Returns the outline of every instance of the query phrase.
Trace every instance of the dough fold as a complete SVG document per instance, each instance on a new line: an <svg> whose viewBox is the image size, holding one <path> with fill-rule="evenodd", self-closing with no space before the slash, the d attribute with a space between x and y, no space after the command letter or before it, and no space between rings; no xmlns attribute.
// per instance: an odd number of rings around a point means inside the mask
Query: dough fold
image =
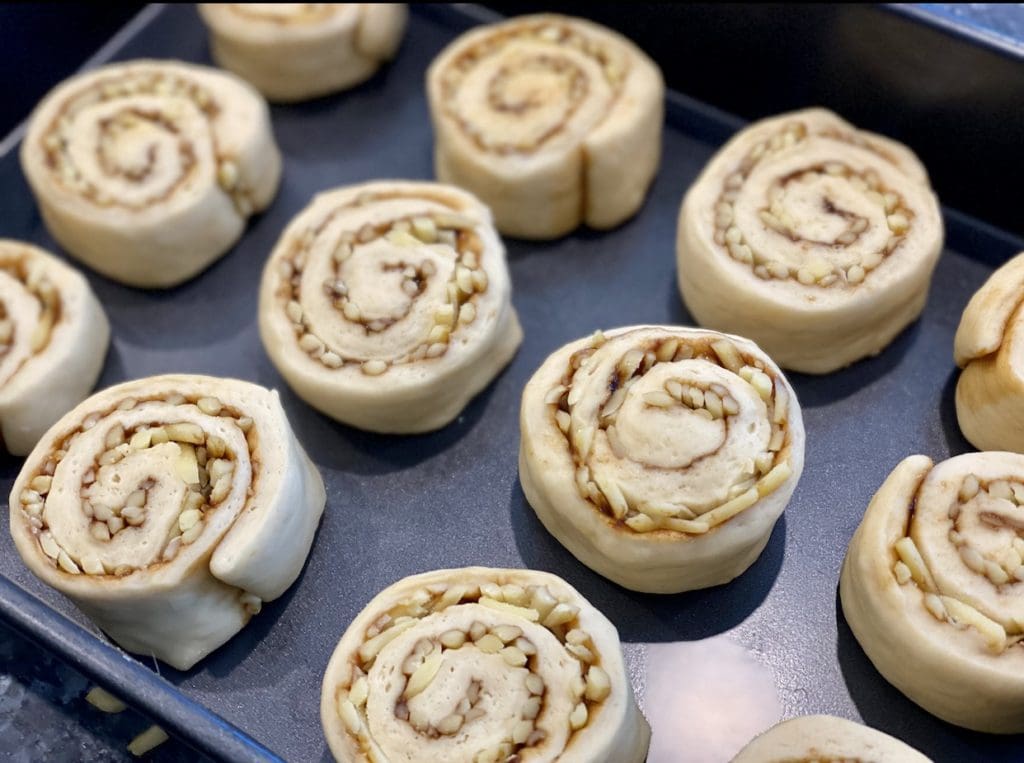
<svg viewBox="0 0 1024 763"><path fill-rule="evenodd" d="M576 18L541 13L471 30L450 44L433 62L427 74L427 89L435 135L435 173L440 180L468 188L492 209L498 227L504 234L531 239L556 239L583 224L598 229L612 228L633 216L642 204L660 161L665 89L661 72L651 59L626 38L604 27Z"/></svg>
<svg viewBox="0 0 1024 763"><path fill-rule="evenodd" d="M937 464L921 454L904 459L891 473L872 500L850 544L841 574L840 592L843 611L854 634L871 661L888 681L927 711L951 723L987 733L1020 733L1024 728L1024 572L1024 456L1000 451L961 455Z"/></svg>
<svg viewBox="0 0 1024 763"><path fill-rule="evenodd" d="M329 662L322 686L321 717L330 750L339 762L414 763L500 763L513 758L544 763L642 763L646 756L651 731L635 704L615 627L574 589L555 575L535 571L474 567L431 572L405 578L378 594L349 626Z"/></svg>
<svg viewBox="0 0 1024 763"><path fill-rule="evenodd" d="M489 210L468 193L442 184L397 181L380 181L323 192L289 224L266 264L261 285L259 312L260 334L272 361L298 395L328 416L359 428L386 433L416 433L435 430L449 423L509 363L523 337L510 297L511 289L503 244L492 226Z"/></svg>
<svg viewBox="0 0 1024 763"><path fill-rule="evenodd" d="M268 99L275 102L296 102L351 88L372 76L383 63L393 58L404 34L408 14L406 5L385 3L323 4L200 3L199 12L210 32L211 51L218 64L250 82Z"/></svg>
<svg viewBox="0 0 1024 763"><path fill-rule="evenodd" d="M809 373L827 373L882 351L922 311L943 241L943 225L938 203L922 165L908 148L884 137L857 129L832 113L816 107L759 121L738 133L714 157L685 196L678 223L677 254L679 288L689 311L701 325L750 337L783 368Z"/></svg>
<svg viewBox="0 0 1024 763"><path fill-rule="evenodd" d="M15 482L10 498L10 529L19 554L33 574L69 597L109 636L127 651L154 656L181 670L188 669L239 631L266 600L276 599L296 580L306 560L325 502L324 482L291 431L276 392L242 381L201 376L167 375L127 382L96 393L60 419L34 447Z"/></svg>
<svg viewBox="0 0 1024 763"><path fill-rule="evenodd" d="M0 239L0 429L6 449L14 455L25 456L54 422L88 395L102 370L109 342L110 328L104 311L85 278L58 258L35 246L15 240Z"/></svg>
<svg viewBox="0 0 1024 763"><path fill-rule="evenodd" d="M110 279L138 287L171 287L194 276L224 254L240 237L251 214L267 207L277 191L282 162L272 134L267 104L257 92L237 77L211 68L171 61L139 60L113 64L69 78L51 91L31 114L20 154L22 167L49 232L67 252Z"/></svg>
<svg viewBox="0 0 1024 763"><path fill-rule="evenodd" d="M980 450L1005 450L1024 453L1024 352L1024 332L1020 308L1024 298L1024 252L1001 266L973 296L964 311L955 337L954 360L963 371L958 381L955 398L958 421L964 436Z"/></svg>
<svg viewBox="0 0 1024 763"><path fill-rule="evenodd" d="M804 430L797 396L775 364L749 340L709 331L668 326L640 326L619 329L568 344L551 355L525 386L521 408L520 480L527 499L547 529L582 563L624 587L644 592L673 593L727 583L747 569L762 552L801 475L804 457Z"/></svg>

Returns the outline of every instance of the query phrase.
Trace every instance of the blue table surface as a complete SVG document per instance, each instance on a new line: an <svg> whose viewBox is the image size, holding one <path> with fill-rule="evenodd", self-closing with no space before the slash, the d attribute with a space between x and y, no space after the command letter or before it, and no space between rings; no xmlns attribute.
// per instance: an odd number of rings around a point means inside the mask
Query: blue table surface
<svg viewBox="0 0 1024 763"><path fill-rule="evenodd" d="M87 703L83 697L91 686L84 677L18 635L0 626L0 761L16 763L35 763L39 761L92 763L134 760L126 749L127 742L150 725L148 721L130 710L116 715L103 714ZM917 7L947 22L972 28L977 34L1004 46L1024 51L1024 5L928 3ZM198 760L198 755L171 739L147 757L151 760L171 762Z"/></svg>

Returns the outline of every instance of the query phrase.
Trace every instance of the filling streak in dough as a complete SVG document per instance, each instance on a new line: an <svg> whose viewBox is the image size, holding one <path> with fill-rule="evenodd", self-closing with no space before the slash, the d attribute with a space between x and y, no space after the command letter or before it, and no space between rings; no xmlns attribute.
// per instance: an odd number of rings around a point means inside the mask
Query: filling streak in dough
<svg viewBox="0 0 1024 763"><path fill-rule="evenodd" d="M534 571L470 568L433 572L404 579L379 594L352 623L333 654L323 682L321 715L329 746L337 761L498 763L513 759L567 763L640 763L646 756L650 733L634 702L615 628L577 592L556 576Z"/></svg>
<svg viewBox="0 0 1024 763"><path fill-rule="evenodd" d="M1024 732L1024 572L1024 456L999 451L961 455L935 465L925 456L911 456L898 465L872 500L852 540L843 569L840 588L844 612L854 634L880 672L911 699L940 718L971 729L995 733Z"/></svg>
<svg viewBox="0 0 1024 763"><path fill-rule="evenodd" d="M430 183L376 182L323 193L293 221L280 240L264 270L260 306L260 332L269 355L290 384L307 402L338 420L372 431L407 433L429 431L447 424L509 362L523 336L509 298L511 290L503 246L492 226L488 210L469 194L451 187Z"/></svg>
<svg viewBox="0 0 1024 763"><path fill-rule="evenodd" d="M51 254L27 243L0 239L0 429L5 447L14 455L26 455L54 422L88 395L102 370L110 335L109 322L85 278Z"/></svg>
<svg viewBox="0 0 1024 763"><path fill-rule="evenodd" d="M614 227L632 216L641 206L660 159L664 88L661 73L653 62L630 41L609 30L584 20L554 15L525 16L472 30L447 46L428 71L428 93L435 132L435 170L439 179L471 190L492 209L499 229L507 235L539 239L556 238L583 224L602 229Z"/></svg>
<svg viewBox="0 0 1024 763"><path fill-rule="evenodd" d="M811 373L827 373L882 350L923 308L933 270L941 250L944 226L924 169L908 148L886 138L858 130L827 110L811 109L763 120L742 131L718 152L686 195L680 214L677 244L678 277L681 294L694 317L704 326L750 337L784 368Z"/></svg>
<svg viewBox="0 0 1024 763"><path fill-rule="evenodd" d="M326 499L322 479L293 435L275 392L244 382L200 376L164 376L124 383L92 396L57 422L32 451L14 485L10 500L10 528L19 552L33 573L74 600L112 639L129 651L152 655L185 670L235 634L266 601L279 597L300 574Z"/></svg>
<svg viewBox="0 0 1024 763"><path fill-rule="evenodd" d="M21 150L22 166L48 229L65 250L108 277L133 286L170 287L192 277L226 252L242 233L248 217L268 206L276 192L282 163L272 135L267 104L251 87L234 76L208 68L176 62L142 60L114 64L70 78L49 93L32 114Z"/></svg>
<svg viewBox="0 0 1024 763"><path fill-rule="evenodd" d="M759 554L798 481L803 463L804 436L799 404L791 387L771 360L749 341L715 332L669 327L633 327L570 344L551 355L524 390L521 412L520 476L526 496L546 527L585 564L620 584L635 590L669 593L725 583L744 571Z"/></svg>

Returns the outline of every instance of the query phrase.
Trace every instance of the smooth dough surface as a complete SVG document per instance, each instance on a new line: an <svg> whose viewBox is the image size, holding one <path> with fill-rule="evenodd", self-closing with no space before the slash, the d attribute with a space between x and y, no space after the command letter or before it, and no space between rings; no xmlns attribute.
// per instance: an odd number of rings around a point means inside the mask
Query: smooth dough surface
<svg viewBox="0 0 1024 763"><path fill-rule="evenodd" d="M808 109L761 120L738 133L714 157L684 197L678 225L677 256L679 289L689 310L700 325L750 337L783 368L809 373L827 373L882 351L923 309L944 236L939 206L922 165L908 148L887 138L859 130L827 110Z"/></svg>
<svg viewBox="0 0 1024 763"><path fill-rule="evenodd" d="M443 184L400 181L379 181L322 192L288 225L265 266L260 294L259 321L263 343L274 364L301 398L332 418L363 429L387 433L418 433L438 429L451 421L510 361L523 337L510 297L511 289L503 244L492 226L489 210L470 194Z"/></svg>
<svg viewBox="0 0 1024 763"><path fill-rule="evenodd" d="M746 570L761 553L799 480L804 461L804 431L799 403L791 386L770 359L749 340L704 330L667 326L639 326L618 329L567 345L553 353L525 386L521 407L520 480L527 499L547 529L582 563L626 588L653 593L672 593L726 583Z"/></svg>
<svg viewBox="0 0 1024 763"><path fill-rule="evenodd" d="M212 55L218 64L247 80L272 102L292 102L310 99L355 86L372 76L382 63L394 57L405 30L408 12L404 4L374 3L331 4L263 3L216 4L201 3L198 11L210 31Z"/></svg>
<svg viewBox="0 0 1024 763"><path fill-rule="evenodd" d="M651 731L635 704L615 627L574 589L557 576L537 571L473 567L430 572L405 578L379 593L353 621L337 646L325 673L321 697L321 718L331 753L342 763L377 761L381 763L498 763L514 756L537 763L642 763L647 753Z"/></svg>
<svg viewBox="0 0 1024 763"><path fill-rule="evenodd" d="M39 442L25 462L10 495L10 529L20 556L35 575L73 600L113 640L128 651L158 658L180 670L188 669L239 631L264 602L278 597L299 577L326 501L321 477L292 432L276 392L239 380L171 374L123 383L97 393L60 419Z"/></svg>
<svg viewBox="0 0 1024 763"><path fill-rule="evenodd" d="M276 193L281 173L281 158L272 133L266 101L250 86L236 76L210 68L174 61L138 60L104 66L69 78L53 89L33 111L21 149L21 164L49 232L66 251L105 276L132 286L164 288L190 279L225 253L242 236L248 216L267 207Z"/></svg>
<svg viewBox="0 0 1024 763"><path fill-rule="evenodd" d="M931 763L930 759L903 742L882 732L855 722L832 716L818 715L798 717L782 722L755 738L733 759L732 763L795 763L799 761L865 761L871 763Z"/></svg>
<svg viewBox="0 0 1024 763"><path fill-rule="evenodd" d="M1024 253L1020 253L999 268L972 297L963 314L955 337L954 360L962 370L956 389L956 406L958 422L963 433L974 446L982 450L1005 450L1024 453L1024 321L1020 308L1024 300Z"/></svg>
<svg viewBox="0 0 1024 763"><path fill-rule="evenodd" d="M1021 733L1024 729L1024 565L1024 455L1002 452L968 453L934 465L927 456L909 456L894 469L872 500L850 544L841 574L840 593L845 618L869 658L886 679L925 710L951 723L987 733Z"/></svg>
<svg viewBox="0 0 1024 763"><path fill-rule="evenodd" d="M110 327L102 307L83 276L53 255L28 243L0 238L0 429L7 452L21 456L27 455L46 431L57 419L84 399L92 389L103 367L109 342Z"/></svg>
<svg viewBox="0 0 1024 763"><path fill-rule="evenodd" d="M612 228L633 216L641 206L660 161L665 89L660 69L636 45L615 32L581 19L542 13L473 29L452 42L432 63L426 79L435 137L434 160L437 179L470 189L492 209L499 230L508 235L533 239L558 238L583 224L596 229Z"/></svg>

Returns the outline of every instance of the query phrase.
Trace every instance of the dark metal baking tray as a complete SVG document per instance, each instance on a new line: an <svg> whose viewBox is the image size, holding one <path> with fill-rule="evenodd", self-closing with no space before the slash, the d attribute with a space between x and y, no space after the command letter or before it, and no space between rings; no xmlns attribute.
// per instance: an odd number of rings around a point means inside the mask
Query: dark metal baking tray
<svg viewBox="0 0 1024 763"><path fill-rule="evenodd" d="M476 9L416 7L405 42L396 62L355 91L302 105L273 108L274 129L286 160L283 186L270 211L255 220L239 245L199 278L170 292L140 292L88 274L112 321L114 339L100 385L175 370L236 376L279 388L293 427L324 474L329 504L307 565L298 582L224 647L186 674L125 656L110 646L69 602L28 574L5 531L0 534L0 617L121 696L198 750L216 760L329 760L319 724L319 683L329 656L349 621L377 591L402 576L433 568L477 564L538 568L562 575L614 621L624 642L638 696L654 721L655 746L680 751L679 760L700 758L695 751L710 748L708 714L741 719L773 706L784 715L825 712L857 718L908 741L936 760L1020 761L1023 738L969 733L938 721L905 699L872 668L844 622L836 600L838 572L847 543L872 493L900 458L919 451L938 459L969 449L957 428L953 406L952 339L962 307L994 267L1024 246L1009 234L947 209L948 239L924 316L879 356L827 377L791 376L803 405L808 437L805 475L761 558L740 578L725 587L675 596L640 595L619 588L580 565L544 530L521 495L516 468L519 396L524 383L550 351L599 327L645 323L691 323L675 289L675 220L682 195L708 158L741 122L678 93L669 94L663 163L647 202L635 219L607 234L584 231L546 244L507 241L516 304L527 338L510 367L445 430L421 437L388 437L364 433L331 422L290 393L264 353L256 330L256 290L263 262L285 224L317 190L379 177L430 178L432 141L423 89L424 68L447 42L482 16ZM152 7L106 50L103 58L170 57L209 63L205 34L192 6ZM28 239L52 247L20 172L12 139L0 160L1 235ZM712 644L725 645L770 697L715 683L720 664L701 664ZM656 683L663 688L669 643L682 645L673 660L675 704L649 701ZM0 458L0 490L6 496L21 461ZM726 743L740 744L758 728L732 732ZM721 665L722 680L736 681L736 665ZM704 713L691 718L665 712L674 708Z"/></svg>

